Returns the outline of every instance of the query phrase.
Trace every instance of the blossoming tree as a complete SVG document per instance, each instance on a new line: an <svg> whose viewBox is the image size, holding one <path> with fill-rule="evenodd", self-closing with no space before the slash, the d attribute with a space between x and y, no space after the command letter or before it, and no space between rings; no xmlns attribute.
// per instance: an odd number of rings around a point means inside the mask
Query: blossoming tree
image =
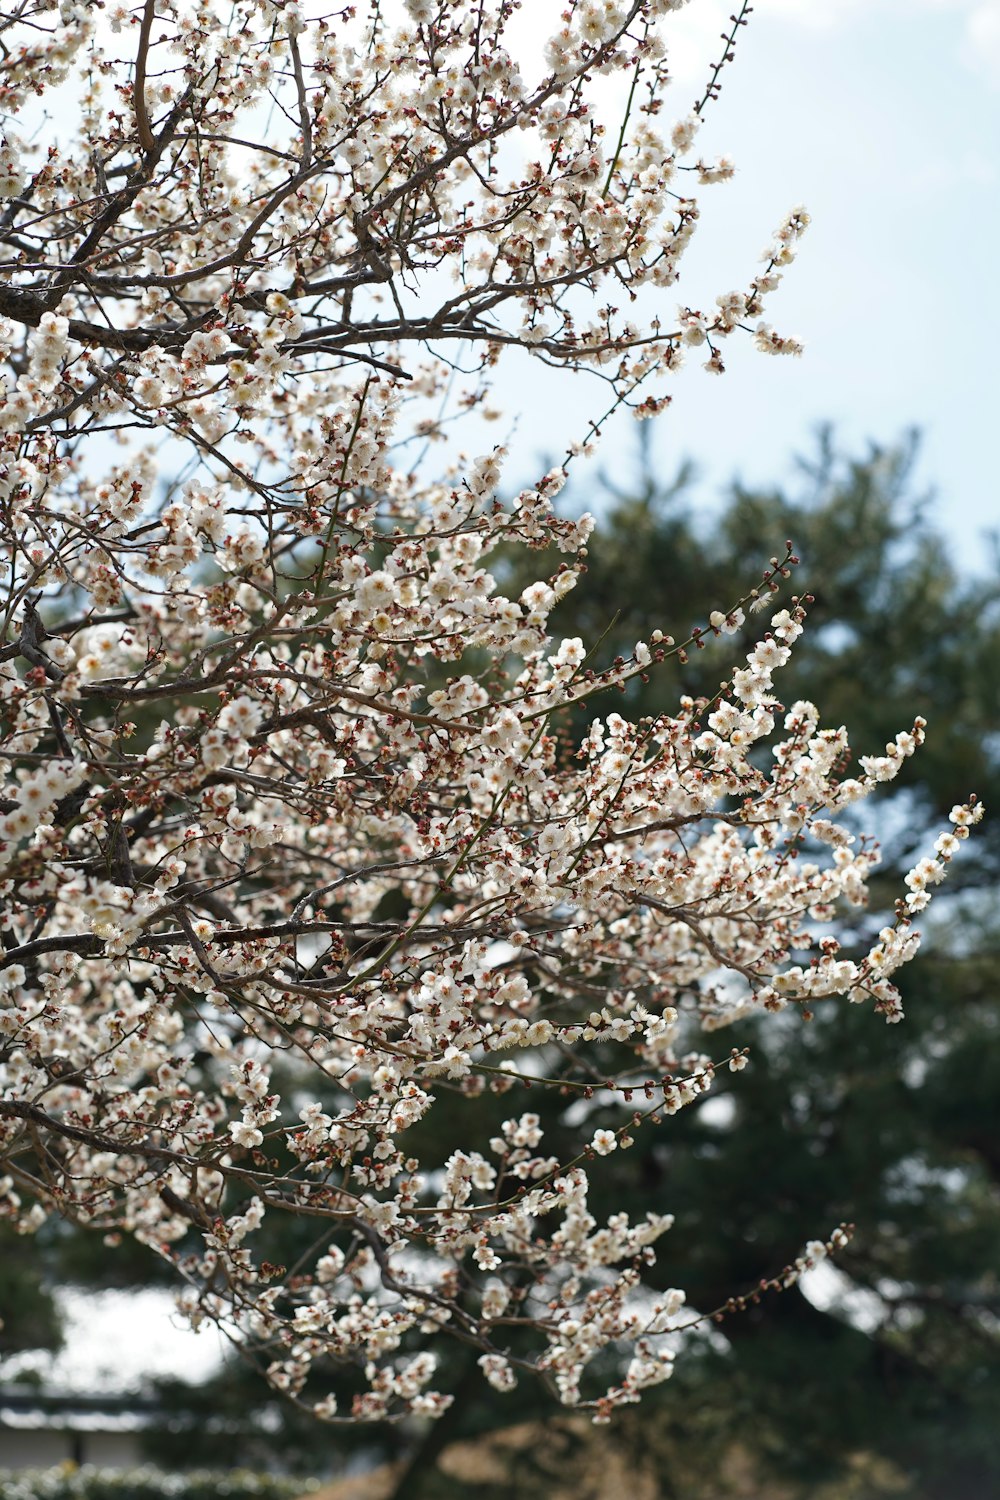
<svg viewBox="0 0 1000 1500"><path fill-rule="evenodd" d="M373 0L321 13L278 0L95 6L20 0L5 11L2 44L0 514L3 572L0 1034L0 1209L28 1234L54 1213L109 1238L132 1235L177 1266L180 1305L194 1324L215 1319L279 1389L304 1402L317 1359L355 1371L350 1401L313 1403L332 1422L444 1410L432 1383L439 1341L462 1340L501 1391L529 1370L599 1418L670 1373L678 1329L717 1313L642 1287L670 1215L597 1223L588 1209L588 1176L748 1059L713 1035L744 1014L847 998L899 1019L892 973L918 946L911 923L981 809L973 798L908 877L894 920L861 962L840 955L839 910L861 905L878 850L843 814L895 773L923 736L921 721L849 776L847 737L804 701L783 709L773 680L803 627L808 601L792 597L714 696L633 724L608 708L608 693L729 631L776 593L794 561L790 544L740 601L707 601L705 622L680 643L660 631L609 663L595 643L550 638L549 611L577 579L593 524L556 513L567 464L599 439L603 416L567 437L566 460L505 505L497 497L503 450L433 462L450 417L488 418L491 372L508 351L598 379L602 408L654 415L687 348L720 372L724 340L744 331L768 354L799 349L758 319L808 219L795 210L745 290L658 316L699 219L692 188L730 177L732 164L696 157L697 130L750 8L735 16L701 99L674 121L665 107L671 14L682 0L568 0L543 47L517 39L513 0ZM455 1114L486 1093L513 1096L501 1131L421 1160L420 1121L444 1099ZM558 571L507 599L489 560L513 546L562 551ZM308 1220L313 1248L287 1269L260 1255L265 1217ZM551 1091L578 1137L573 1153L549 1154L524 1090ZM595 718L581 744L566 742L566 709L593 699ZM817 1241L774 1277L785 1284L833 1242ZM617 1128L587 1129L589 1104L620 1108ZM653 310L640 326L614 300Z"/></svg>

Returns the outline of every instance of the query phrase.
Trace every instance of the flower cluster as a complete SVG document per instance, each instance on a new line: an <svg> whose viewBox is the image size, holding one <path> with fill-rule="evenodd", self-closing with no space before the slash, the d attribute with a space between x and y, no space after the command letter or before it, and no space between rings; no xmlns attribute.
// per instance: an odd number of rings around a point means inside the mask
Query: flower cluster
<svg viewBox="0 0 1000 1500"><path fill-rule="evenodd" d="M222 1322L277 1388L333 1423L444 1411L449 1397L433 1389L436 1344L461 1337L499 1392L531 1372L599 1417L671 1374L681 1290L652 1299L641 1283L671 1216L605 1213L593 1190L635 1141L747 1064L746 1050L712 1040L746 1013L845 998L899 1019L893 973L917 948L912 923L982 809L972 799L907 878L895 919L859 958L840 951L844 911L863 907L878 848L843 814L896 775L923 735L922 720L850 776L848 736L808 702L780 705L780 672L806 622L807 599L770 606L755 642L714 696L633 724L601 696L718 637L718 650L786 582L791 546L740 600L710 600L704 623L679 642L661 630L609 663L578 638L552 639L551 612L579 578L594 521L558 513L568 467L602 425L574 434L565 461L503 503L503 448L463 458L447 445L451 416L489 407L490 374L508 345L557 367L594 373L620 405L650 416L682 354L743 332L769 353L799 347L756 322L808 219L790 215L748 288L643 327L621 312L674 285L701 209L676 183L725 181L731 162L690 161L720 69L694 108L660 127L673 0L570 0L519 66L509 3L360 5L315 22L300 5L234 0L228 9L112 6L109 32L71 5L39 0L8 34L0 98L25 128L0 148L5 286L0 341L0 555L3 561L0 1028L0 1212L28 1234L52 1212L111 1238L130 1235L175 1265L187 1318ZM271 1225L307 1217L313 1247L289 1273L267 1259ZM34 99L55 86L80 115L79 137L47 141ZM504 560L518 546L557 560L515 598L503 592ZM568 711L587 702L593 719L579 744L567 744ZM624 119L606 121L607 81L629 84ZM534 1093L497 1128L497 1098ZM316 1399L316 1375L334 1366L344 1385Z"/></svg>

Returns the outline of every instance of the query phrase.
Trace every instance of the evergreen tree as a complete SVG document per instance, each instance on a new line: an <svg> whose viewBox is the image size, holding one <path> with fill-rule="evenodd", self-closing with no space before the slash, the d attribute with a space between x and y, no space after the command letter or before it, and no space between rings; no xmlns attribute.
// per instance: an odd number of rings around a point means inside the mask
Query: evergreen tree
<svg viewBox="0 0 1000 1500"><path fill-rule="evenodd" d="M823 1013L770 1032L751 1022L744 1031L754 1061L728 1099L676 1118L651 1151L630 1160L634 1200L680 1207L662 1275L685 1273L695 1306L714 1307L732 1285L750 1286L768 1274L776 1251L822 1223L853 1219L859 1228L822 1312L797 1289L725 1321L726 1350L707 1349L700 1365L683 1364L658 1401L657 1418L645 1412L622 1426L645 1445L690 1456L691 1433L719 1452L736 1432L771 1478L797 1478L811 1488L862 1449L885 1456L914 1496L977 1497L1000 1489L1000 1438L994 1417L1000 1395L1000 1279L1000 1159L996 1131L1000 1078L999 929L989 916L1000 856L996 823L958 876L946 916L931 923L925 953L902 980L907 1021L887 1034L867 1032L856 1015ZM656 625L680 636L707 590L723 601L790 536L802 561L793 584L815 596L803 645L780 688L785 704L807 695L831 707L830 725L847 724L859 753L878 753L907 702L929 719L926 746L897 784L884 816L885 891L963 784L976 784L994 807L1000 790L1000 569L963 577L914 482L917 439L845 459L826 432L792 490L757 491L736 482L717 516L699 518L690 471L664 487L645 449L634 492L612 486L584 581L563 603L555 628L591 639L610 626L604 647L625 652ZM734 645L725 639L678 668L682 688L694 695L713 693ZM650 714L677 685L657 679L630 695L625 713ZM693 1474L682 1493L701 1494Z"/></svg>

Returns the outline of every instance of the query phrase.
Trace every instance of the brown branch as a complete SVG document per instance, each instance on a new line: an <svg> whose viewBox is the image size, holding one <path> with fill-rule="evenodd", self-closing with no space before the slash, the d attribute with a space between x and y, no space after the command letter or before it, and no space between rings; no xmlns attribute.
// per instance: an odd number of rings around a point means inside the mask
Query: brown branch
<svg viewBox="0 0 1000 1500"><path fill-rule="evenodd" d="M151 129L146 106L145 92L147 60L155 8L155 0L146 0L143 16L141 22L133 88L133 98L139 142L147 156L155 152L156 142Z"/></svg>
<svg viewBox="0 0 1000 1500"><path fill-rule="evenodd" d="M147 1141L133 1141L118 1139L99 1130L75 1126L48 1114L38 1106L24 1101L2 1099L0 1103L0 1118L19 1119L36 1124L57 1134L95 1148L119 1154L137 1154L151 1159L175 1163L190 1168L205 1167L208 1162L168 1148L155 1146Z"/></svg>

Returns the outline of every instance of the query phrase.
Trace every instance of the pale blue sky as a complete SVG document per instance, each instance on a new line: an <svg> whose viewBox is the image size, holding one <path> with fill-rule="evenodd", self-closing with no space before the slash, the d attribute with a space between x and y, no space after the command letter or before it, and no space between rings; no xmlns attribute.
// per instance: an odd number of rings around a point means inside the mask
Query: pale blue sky
<svg viewBox="0 0 1000 1500"><path fill-rule="evenodd" d="M869 438L887 443L912 424L926 433L919 478L939 489L937 514L951 532L955 559L972 568L983 560L982 528L1000 528L1000 488L994 451L1000 383L995 372L1000 258L1000 0L759 0L717 104L708 113L698 150L735 156L739 173L733 182L700 190L702 221L675 297L693 306L710 306L716 294L746 284L773 229L792 205L806 204L814 221L765 316L781 332L797 334L807 343L803 360L761 357L746 340L729 340L725 378L704 375L696 358L675 382L673 407L656 422L655 452L669 473L688 455L705 475L700 494L706 498L737 471L752 483L781 480L795 451L809 450L813 428L829 420L856 450ZM732 0L694 0L672 23L673 109L683 114L732 6ZM558 454L581 406L601 393L529 384L534 394L523 402L511 466L523 477L525 459L542 448ZM634 439L631 419L623 417L602 447L600 463L613 466Z"/></svg>

